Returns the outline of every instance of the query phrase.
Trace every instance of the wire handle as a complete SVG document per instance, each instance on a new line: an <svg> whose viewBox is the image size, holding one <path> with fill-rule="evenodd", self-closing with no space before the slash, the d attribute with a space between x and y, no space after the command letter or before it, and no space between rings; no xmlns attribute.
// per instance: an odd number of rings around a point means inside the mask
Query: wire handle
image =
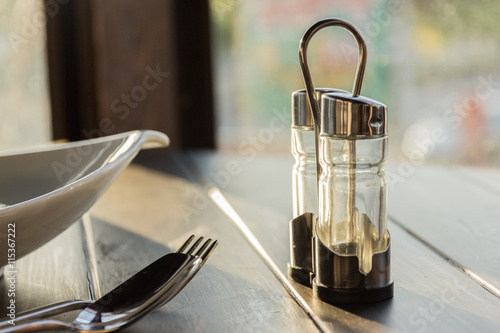
<svg viewBox="0 0 500 333"><path fill-rule="evenodd" d="M319 182L321 175L321 166L319 162L319 157L320 111L319 103L316 97L314 84L313 83L307 59L307 48L310 41L316 32L328 26L339 26L349 31L356 40L358 45L358 65L352 93L353 97L359 96L361 90L362 82L366 65L367 54L366 45L360 31L349 21L337 18L326 18L315 23L307 30L300 41L299 52L299 60L310 106L314 122L315 132L316 167L317 179L318 184L317 189L318 201L319 199Z"/></svg>
<svg viewBox="0 0 500 333"><path fill-rule="evenodd" d="M360 95L362 82L366 65L367 57L367 51L365 42L360 32L353 24L346 20L338 18L327 18L317 22L308 29L303 36L300 42L299 53L299 60L306 89L315 124L319 127L319 113L320 109L318 100L316 99L315 88L312 79L307 59L307 48L310 41L316 32L328 26L339 26L347 30L355 38L358 45L358 65L352 93L353 97Z"/></svg>

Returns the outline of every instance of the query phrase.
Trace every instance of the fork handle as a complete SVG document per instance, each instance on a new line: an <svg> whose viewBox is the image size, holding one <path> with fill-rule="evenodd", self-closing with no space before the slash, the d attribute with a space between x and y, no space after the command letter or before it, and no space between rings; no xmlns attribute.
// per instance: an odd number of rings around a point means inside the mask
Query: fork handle
<svg viewBox="0 0 500 333"><path fill-rule="evenodd" d="M4 327L0 328L0 333L26 332L53 331L61 331L68 330L78 332L73 327L66 323L54 320L41 320L19 325L10 325L10 327Z"/></svg>
<svg viewBox="0 0 500 333"><path fill-rule="evenodd" d="M22 313L17 316L14 321L16 325L20 325L28 321L44 319L45 318L56 315L75 310L82 309L91 304L91 301L75 300L73 301L64 301L44 306L28 311ZM7 321L0 322L0 332L4 332L1 330L7 327L16 327L8 323L10 322L6 320Z"/></svg>

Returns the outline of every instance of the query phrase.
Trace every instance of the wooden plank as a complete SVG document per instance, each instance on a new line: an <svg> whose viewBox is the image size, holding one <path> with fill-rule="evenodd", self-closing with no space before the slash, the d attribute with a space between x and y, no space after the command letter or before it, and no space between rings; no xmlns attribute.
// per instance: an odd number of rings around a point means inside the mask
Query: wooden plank
<svg viewBox="0 0 500 333"><path fill-rule="evenodd" d="M315 313L328 325L333 329L343 331L419 331L436 332L452 330L463 331L474 331L478 330L495 331L500 329L499 304L497 299L430 249L392 222L388 224L392 235L392 270L395 281L395 296L393 300L373 305L338 308L324 303L314 298L310 289L294 284L296 288L308 302ZM231 203L281 269L286 273L286 264L289 258L288 239L288 222L291 217L291 168L294 160L287 156L260 156L250 161L246 156L198 151L190 155L202 173L212 181L219 184ZM240 172L232 176L224 178L224 173L228 170L228 165L240 165Z"/></svg>
<svg viewBox="0 0 500 333"><path fill-rule="evenodd" d="M210 40L209 4L207 0L183 2L151 0L70 1L59 5L52 0L44 0L48 14L47 27L48 54L53 120L54 139L66 138L70 140L85 139L144 128L166 132L171 139L172 146L183 147L215 147Z"/></svg>
<svg viewBox="0 0 500 333"><path fill-rule="evenodd" d="M173 145L181 143L180 117L177 113L177 76L174 3L169 1L146 0L139 2L132 0L93 1L89 2L92 24L95 70L95 92L97 107L96 111L99 122L95 128L107 133L103 134L118 133L139 128L155 129L169 134Z"/></svg>
<svg viewBox="0 0 500 333"><path fill-rule="evenodd" d="M177 59L178 72L183 74L178 76L178 91L179 101L177 111L181 119L182 147L214 148L215 144L213 87L211 37L211 14L208 0L192 0L190 1L174 1L176 30L176 43L178 52Z"/></svg>
<svg viewBox="0 0 500 333"><path fill-rule="evenodd" d="M479 172L461 170L457 172L456 168L423 165L416 168L414 173L406 177L390 191L389 212L390 216L403 226L442 252L443 256L448 256L467 269L478 275L478 280L482 279L492 285L491 290L499 295L500 285L500 250L498 243L500 236L500 224L496 223L500 216L500 194L493 192L493 181L488 184L478 182ZM396 165L389 168L392 172L397 173ZM470 176L464 177L464 173Z"/></svg>
<svg viewBox="0 0 500 333"><path fill-rule="evenodd" d="M81 225L78 221L47 244L17 261L16 285L15 297L17 314L30 309L60 301L80 299L88 300L91 296L89 291L91 282L88 273L85 254L83 250L84 246ZM5 277L0 279L1 287L0 308L5 309L10 299L7 294L6 281ZM56 318L69 321L74 320L70 313ZM3 310L0 317L7 315Z"/></svg>
<svg viewBox="0 0 500 333"><path fill-rule="evenodd" d="M203 194L203 190L196 182L193 176L171 150L142 151L139 161L151 167L133 165L126 169L113 185L92 209L93 223L102 293L107 292L138 270L162 255L174 250L192 233L218 239L220 244L202 269L178 296L166 305L132 326L131 330L142 332L170 331L175 332L243 332L266 331L311 332L318 331L305 314L288 295L276 279L228 220Z"/></svg>
<svg viewBox="0 0 500 333"><path fill-rule="evenodd" d="M46 31L47 39L47 52L48 72L50 88L52 124L52 131L53 139L67 139L71 141L81 139L81 130L94 121L95 125L95 113L88 110L95 110L95 96L88 90L94 73L92 53L92 45L89 41L90 33L90 26L85 18L88 17L88 2L72 2L61 4L48 0L44 0L47 17ZM89 128L96 128L94 124Z"/></svg>
<svg viewBox="0 0 500 333"><path fill-rule="evenodd" d="M492 192L495 196L500 196L500 170L496 168L474 167L453 167L454 174L455 174L463 181L471 183L483 188L488 191Z"/></svg>

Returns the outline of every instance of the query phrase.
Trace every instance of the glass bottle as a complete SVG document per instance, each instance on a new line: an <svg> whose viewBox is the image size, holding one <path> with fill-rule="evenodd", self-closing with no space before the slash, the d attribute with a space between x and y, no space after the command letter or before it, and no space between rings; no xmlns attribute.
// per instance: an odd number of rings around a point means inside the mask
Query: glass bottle
<svg viewBox="0 0 500 333"><path fill-rule="evenodd" d="M315 147L315 132L313 126L292 126L291 130L292 140L292 153L295 158L295 163L293 167L293 217L296 217L304 213L309 212L316 214L317 210L317 185Z"/></svg>
<svg viewBox="0 0 500 333"><path fill-rule="evenodd" d="M388 250L390 239L387 229L387 184L384 168L387 157L387 145L386 106L376 101L360 96L354 97L348 94L329 94L323 96L321 112L320 154L319 158L322 169L319 185L319 218L317 234L324 245L338 256L347 257L357 256L359 265L359 272L366 276L372 271L372 259L375 254Z"/></svg>
<svg viewBox="0 0 500 333"><path fill-rule="evenodd" d="M317 184L318 180L317 175L315 137L316 135L314 122L307 96L306 90L302 89L294 92L292 95L292 115L291 138L291 150L295 160L292 173L293 217L294 218L308 212L314 213L316 216L318 211L318 195ZM316 91L316 96L319 100L323 94L331 92L344 92L340 90L325 88L318 88Z"/></svg>

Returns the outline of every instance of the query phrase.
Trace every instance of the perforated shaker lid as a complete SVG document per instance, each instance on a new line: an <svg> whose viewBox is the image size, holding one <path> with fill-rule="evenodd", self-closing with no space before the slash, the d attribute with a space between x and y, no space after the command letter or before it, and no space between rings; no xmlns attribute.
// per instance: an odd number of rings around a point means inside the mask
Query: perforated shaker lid
<svg viewBox="0 0 500 333"><path fill-rule="evenodd" d="M371 136L379 136L387 134L387 106L377 101L360 95L354 96L349 93L328 93L323 95L321 99L320 118L320 124L321 134L348 136L366 135Z"/></svg>

